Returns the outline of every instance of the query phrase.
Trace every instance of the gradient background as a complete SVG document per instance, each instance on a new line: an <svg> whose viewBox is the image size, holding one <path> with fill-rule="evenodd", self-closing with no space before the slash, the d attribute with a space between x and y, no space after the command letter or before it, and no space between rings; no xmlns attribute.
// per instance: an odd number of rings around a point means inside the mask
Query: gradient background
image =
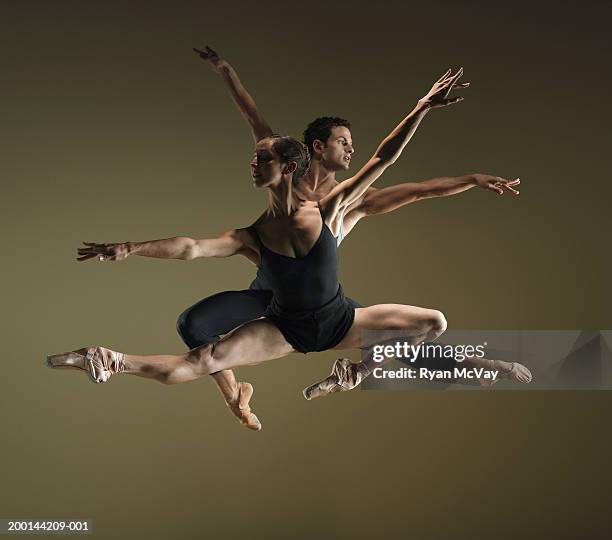
<svg viewBox="0 0 612 540"><path fill-rule="evenodd" d="M77 264L73 258L80 241L144 240L179 235L210 236L228 228L248 225L265 206L265 194L252 189L248 166L253 144L222 83L190 49L208 43L233 63L274 129L298 135L313 117L332 113L351 119L357 152L353 171L365 162L378 143L448 67L463 65L471 87L463 104L430 113L402 157L377 185L478 171L523 179L521 198L474 190L455 197L428 201L361 223L341 248L344 290L363 303L401 302L441 309L456 329L611 329L608 238L609 174L610 2L543 3L359 2L102 2L3 2L0 8L2 193L1 201L3 332L1 518L92 518L96 538L416 538L603 537L612 532L609 520L610 392L353 392L309 403L301 398L301 389L327 372L337 353L297 355L238 372L255 385L254 407L265 427L261 433L247 432L231 417L209 379L170 387L135 377L116 377L109 385L94 386L79 372L55 372L42 368L45 355L96 343L132 353L178 352L184 349L174 329L177 314L196 300L221 290L246 288L255 270L243 259L184 262L135 258L119 264Z"/></svg>

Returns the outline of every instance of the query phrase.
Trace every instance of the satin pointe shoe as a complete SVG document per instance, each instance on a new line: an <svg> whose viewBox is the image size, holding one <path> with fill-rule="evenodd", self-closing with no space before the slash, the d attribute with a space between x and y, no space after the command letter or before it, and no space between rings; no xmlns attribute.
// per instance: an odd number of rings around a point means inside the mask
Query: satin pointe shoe
<svg viewBox="0 0 612 540"><path fill-rule="evenodd" d="M310 400L333 393L351 390L358 386L369 373L368 368L362 363L352 363L348 358L340 358L334 362L330 376L305 388L302 393L306 400Z"/></svg>
<svg viewBox="0 0 612 540"><path fill-rule="evenodd" d="M242 382L237 382L238 390L237 397L232 400L226 400L226 404L233 414L239 419L241 424L251 430L258 431L262 429L262 426L257 416L250 410L249 402L254 392L252 385L250 383Z"/></svg>
<svg viewBox="0 0 612 540"><path fill-rule="evenodd" d="M91 347L54 355L48 356L46 362L48 367L55 368L69 368L80 369L86 371L93 382L98 383L103 383L108 381L113 374L123 372L125 369L123 353L116 352L103 347Z"/></svg>

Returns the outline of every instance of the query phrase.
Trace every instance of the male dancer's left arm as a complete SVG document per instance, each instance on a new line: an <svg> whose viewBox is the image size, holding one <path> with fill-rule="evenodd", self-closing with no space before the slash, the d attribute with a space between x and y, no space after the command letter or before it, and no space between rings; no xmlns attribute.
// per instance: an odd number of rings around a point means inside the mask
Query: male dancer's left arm
<svg viewBox="0 0 612 540"><path fill-rule="evenodd" d="M360 202L353 206L345 216L344 221L345 235L363 217L378 215L390 212L412 203L429 198L449 196L461 193L475 187L492 191L502 195L505 190L517 196L520 192L513 187L521 183L519 178L511 180L488 174L476 173L452 177L439 177L416 183L404 183L379 189L371 188L365 194Z"/></svg>
<svg viewBox="0 0 612 540"><path fill-rule="evenodd" d="M397 160L415 132L424 117L431 109L443 107L462 101L462 97L449 98L450 91L456 88L466 88L470 83L458 83L459 78L463 75L463 69L461 68L453 75L450 69L436 81L429 92L419 100L414 108L380 144L375 153L361 169L352 177L340 183L326 196L320 202L326 206L327 216L332 215L342 207L348 208L361 199L374 181L380 177L386 169Z"/></svg>

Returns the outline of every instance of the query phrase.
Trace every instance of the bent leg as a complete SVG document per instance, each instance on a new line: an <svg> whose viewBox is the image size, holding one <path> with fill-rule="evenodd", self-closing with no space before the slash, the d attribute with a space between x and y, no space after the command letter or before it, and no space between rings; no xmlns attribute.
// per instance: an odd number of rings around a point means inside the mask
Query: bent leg
<svg viewBox="0 0 612 540"><path fill-rule="evenodd" d="M349 331L335 349L362 348L374 345L373 338L368 331L379 330L403 330L410 345L415 345L425 340L434 341L446 330L447 324L445 317L440 311L431 309L399 304L380 304L355 310L355 319Z"/></svg>
<svg viewBox="0 0 612 540"><path fill-rule="evenodd" d="M436 310L397 304L380 304L365 308L356 309L354 322L349 331L335 349L354 348L368 348L375 344L376 338L371 331L396 330L401 330L406 341L411 345L417 345L426 340L433 341L445 331L447 325L445 317L440 311ZM374 356L370 354L361 362L353 363L345 358L338 359L334 364L330 376L306 388L303 392L304 397L308 400L326 395L330 393L349 390L359 385L380 363L374 361Z"/></svg>

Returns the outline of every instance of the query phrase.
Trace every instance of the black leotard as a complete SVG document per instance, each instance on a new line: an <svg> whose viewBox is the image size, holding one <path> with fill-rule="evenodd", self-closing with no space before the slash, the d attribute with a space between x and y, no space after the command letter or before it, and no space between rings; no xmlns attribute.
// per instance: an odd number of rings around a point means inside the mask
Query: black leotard
<svg viewBox="0 0 612 540"><path fill-rule="evenodd" d="M323 305L336 296L339 288L338 277L338 261L336 239L322 219L321 230L317 240L306 255L299 257L292 257L283 255L269 249L261 240L255 228L251 228L258 241L260 248L260 272L267 277L268 285L274 296L274 301L285 310L300 311L315 309Z"/></svg>
<svg viewBox="0 0 612 540"><path fill-rule="evenodd" d="M336 240L326 224L321 213L322 226L318 239L306 255L302 257L289 257L270 250L261 240L255 228L251 228L260 245L260 269L266 277L273 295L271 303L263 315L273 322L291 345L300 352L327 350L338 344L350 329L354 318L354 307L345 298L338 280L338 261Z"/></svg>

